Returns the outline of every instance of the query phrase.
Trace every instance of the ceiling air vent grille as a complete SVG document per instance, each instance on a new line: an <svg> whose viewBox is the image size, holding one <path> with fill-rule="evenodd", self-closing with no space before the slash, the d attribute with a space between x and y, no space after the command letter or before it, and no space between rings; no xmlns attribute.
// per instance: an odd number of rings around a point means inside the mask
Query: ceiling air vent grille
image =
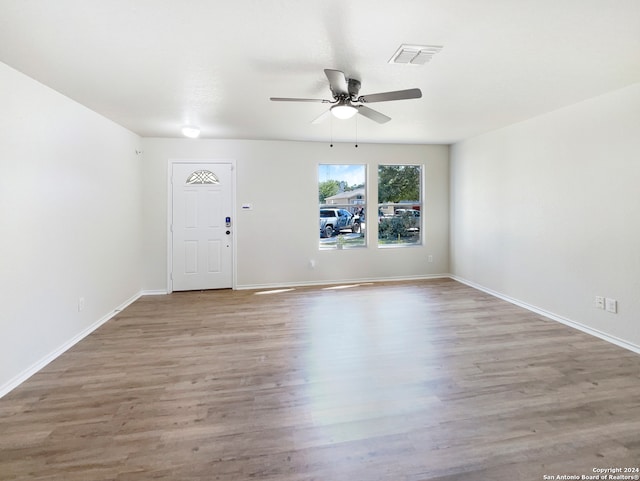
<svg viewBox="0 0 640 481"><path fill-rule="evenodd" d="M412 45L402 44L388 62L392 64L402 64L423 65L429 62L434 55L442 50L443 46L429 45L422 46L418 45Z"/></svg>

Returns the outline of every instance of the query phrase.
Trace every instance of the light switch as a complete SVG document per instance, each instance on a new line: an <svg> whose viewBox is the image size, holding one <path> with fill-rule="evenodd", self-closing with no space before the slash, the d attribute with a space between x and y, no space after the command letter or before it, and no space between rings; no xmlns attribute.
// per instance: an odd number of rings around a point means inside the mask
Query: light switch
<svg viewBox="0 0 640 481"><path fill-rule="evenodd" d="M605 309L605 298L602 296L595 296L595 307L599 309Z"/></svg>
<svg viewBox="0 0 640 481"><path fill-rule="evenodd" d="M605 305L606 311L613 313L617 313L617 300L609 298L605 298Z"/></svg>

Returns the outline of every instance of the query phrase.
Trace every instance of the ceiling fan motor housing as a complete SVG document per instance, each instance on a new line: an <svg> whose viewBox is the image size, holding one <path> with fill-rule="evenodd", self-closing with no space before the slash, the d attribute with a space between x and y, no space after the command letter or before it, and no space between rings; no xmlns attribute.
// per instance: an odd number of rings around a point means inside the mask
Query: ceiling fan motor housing
<svg viewBox="0 0 640 481"><path fill-rule="evenodd" d="M358 79L348 79L348 91L351 98L351 99L355 101L357 99L361 85L361 83Z"/></svg>

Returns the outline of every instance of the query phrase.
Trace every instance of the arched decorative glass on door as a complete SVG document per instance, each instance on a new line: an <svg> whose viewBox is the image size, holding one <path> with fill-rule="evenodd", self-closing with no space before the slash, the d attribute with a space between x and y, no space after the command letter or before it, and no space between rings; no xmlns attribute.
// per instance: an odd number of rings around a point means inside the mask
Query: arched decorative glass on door
<svg viewBox="0 0 640 481"><path fill-rule="evenodd" d="M186 184L219 184L219 180L214 173L208 170L199 170L194 172L186 179Z"/></svg>

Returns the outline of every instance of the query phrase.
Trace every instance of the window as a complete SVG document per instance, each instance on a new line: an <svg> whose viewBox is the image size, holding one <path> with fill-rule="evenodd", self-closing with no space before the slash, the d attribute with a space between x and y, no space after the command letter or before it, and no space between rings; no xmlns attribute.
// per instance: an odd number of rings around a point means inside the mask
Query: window
<svg viewBox="0 0 640 481"><path fill-rule="evenodd" d="M338 249L354 247L366 246L365 225L366 197L366 165L352 165L320 164L318 173L319 223L319 246L323 249Z"/></svg>
<svg viewBox="0 0 640 481"><path fill-rule="evenodd" d="M379 165L378 170L378 241L380 247L416 245L421 244L422 212L422 168L418 165Z"/></svg>

